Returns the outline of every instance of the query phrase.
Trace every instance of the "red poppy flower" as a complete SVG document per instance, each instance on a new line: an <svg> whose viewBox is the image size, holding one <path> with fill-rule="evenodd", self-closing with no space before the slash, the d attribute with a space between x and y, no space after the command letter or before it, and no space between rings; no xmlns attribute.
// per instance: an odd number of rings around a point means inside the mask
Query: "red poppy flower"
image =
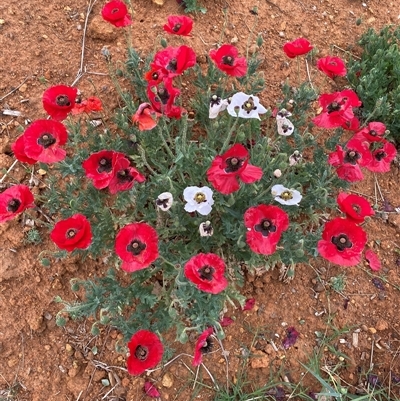
<svg viewBox="0 0 400 401"><path fill-rule="evenodd" d="M351 182L361 181L364 177L358 162L362 157L365 151L365 147L361 143L357 150L353 148L346 151L339 145L336 146L336 151L329 154L328 157L328 163L335 167L338 177L344 180Z"/></svg>
<svg viewBox="0 0 400 401"><path fill-rule="evenodd" d="M391 167L391 163L394 159L396 157L397 153L396 147L392 143L385 140L378 142L373 142L373 148L376 148L372 152L372 158L370 162L365 166L368 170L375 172L389 172Z"/></svg>
<svg viewBox="0 0 400 401"><path fill-rule="evenodd" d="M318 101L323 111L316 117L312 119L313 123L318 126L324 128L336 128L340 127L353 130L357 129L359 125L358 119L354 116L353 107L357 107L361 106L361 102L355 92L351 90L344 90L341 92L337 92L330 94L323 94L319 97Z"/></svg>
<svg viewBox="0 0 400 401"><path fill-rule="evenodd" d="M279 241L283 231L287 230L289 223L288 214L278 207L263 204L256 207L251 207L247 209L244 215L244 223L248 230L246 236L246 240L251 249L255 252L260 254L269 255L275 252L277 244Z"/></svg>
<svg viewBox="0 0 400 401"><path fill-rule="evenodd" d="M21 162L27 163L32 165L33 164L37 162L37 160L28 157L25 152L25 144L24 135L20 135L17 139L11 146L11 148L17 160Z"/></svg>
<svg viewBox="0 0 400 401"><path fill-rule="evenodd" d="M161 361L163 354L163 344L155 333L145 330L138 330L131 338L127 345L129 350L129 355L127 359L127 369L129 374L134 375L139 375L143 373L148 369L153 368Z"/></svg>
<svg viewBox="0 0 400 401"><path fill-rule="evenodd" d="M327 57L322 58L317 61L317 68L329 77L333 79L334 77L339 76L344 76L347 74L347 70L345 64L341 58L337 57L325 56Z"/></svg>
<svg viewBox="0 0 400 401"><path fill-rule="evenodd" d="M249 153L247 149L241 144L235 144L227 151L222 155L216 156L207 172L207 177L216 190L224 194L229 194L237 191L240 187L238 180L240 180L246 183L252 183L261 179L263 173L261 168L252 165L248 163Z"/></svg>
<svg viewBox="0 0 400 401"><path fill-rule="evenodd" d="M162 114L155 111L149 103L141 103L136 113L132 117L133 122L137 124L140 131L149 130L153 129L157 124L157 120Z"/></svg>
<svg viewBox="0 0 400 401"><path fill-rule="evenodd" d="M213 253L203 254L205 253L200 253L192 258L184 265L184 273L187 279L196 285L199 290L213 294L217 294L224 290L227 287L228 283L224 276L225 270L225 263L220 257Z"/></svg>
<svg viewBox="0 0 400 401"><path fill-rule="evenodd" d="M289 58L294 58L298 56L303 55L307 53L313 49L313 47L307 39L303 38L299 38L295 40L294 41L285 43L283 47L283 49L286 54Z"/></svg>
<svg viewBox="0 0 400 401"><path fill-rule="evenodd" d="M197 366L201 364L202 362L202 355L208 353L212 350L213 344L211 339L211 335L214 333L214 329L211 327L202 332L197 341L195 347L194 358L192 364L193 366Z"/></svg>
<svg viewBox="0 0 400 401"><path fill-rule="evenodd" d="M237 48L233 46L228 44L223 44L219 49L215 50L211 50L209 54L211 58L216 64L219 69L228 75L238 77L242 77L246 75L247 71L247 62L246 58L242 57L238 57L238 52Z"/></svg>
<svg viewBox="0 0 400 401"><path fill-rule="evenodd" d="M135 168L130 165L130 161L125 157L120 157L115 160L113 167L113 171L111 179L109 183L109 190L111 194L115 194L120 191L128 190L132 188L135 182L141 183L145 181L145 177Z"/></svg>
<svg viewBox="0 0 400 401"><path fill-rule="evenodd" d="M116 0L112 0L104 5L101 13L104 20L110 23L116 27L124 27L132 24L131 16L128 14L128 10L126 4L122 1Z"/></svg>
<svg viewBox="0 0 400 401"><path fill-rule="evenodd" d="M343 266L354 266L360 262L362 253L367 240L367 235L362 228L352 221L348 219L336 218L325 224L322 235L322 239L318 242L317 247L318 251L322 257L333 263Z"/></svg>
<svg viewBox="0 0 400 401"><path fill-rule="evenodd" d="M101 111L103 110L102 105L102 103L100 99L96 97L90 97L88 98L83 100L79 103L75 103L75 105L71 112L74 115L84 113L88 113L96 111Z"/></svg>
<svg viewBox="0 0 400 401"><path fill-rule="evenodd" d="M50 237L55 244L61 249L69 251L72 251L76 249L84 249L88 248L92 241L92 234L90 222L88 220L83 214L76 214L68 218L60 221L56 223L50 235Z"/></svg>
<svg viewBox="0 0 400 401"><path fill-rule="evenodd" d="M194 66L196 62L196 56L194 50L187 46L183 45L178 47L169 47L156 53L154 57L153 61L150 65L151 69L154 71L160 70L167 75L172 78L176 76L180 75L189 68Z"/></svg>
<svg viewBox="0 0 400 401"><path fill-rule="evenodd" d="M168 23L164 25L163 30L171 34L183 36L189 36L193 26L193 21L190 17L184 16L169 16L168 19Z"/></svg>
<svg viewBox="0 0 400 401"><path fill-rule="evenodd" d="M358 224L364 221L365 217L374 215L374 211L371 206L369 202L364 198L358 195L343 193L343 192L338 195L337 200L340 210L346 214L346 217Z"/></svg>
<svg viewBox="0 0 400 401"><path fill-rule="evenodd" d="M67 117L68 113L72 110L75 104L75 99L77 95L77 88L72 87L64 85L58 85L48 88L43 94L42 101L44 109L53 119L58 120L63 120Z"/></svg>
<svg viewBox="0 0 400 401"><path fill-rule="evenodd" d="M0 194L0 223L2 223L12 219L17 215L25 210L25 209L34 207L34 197L28 186L22 185L16 185L7 189Z"/></svg>
<svg viewBox="0 0 400 401"><path fill-rule="evenodd" d="M380 122L371 122L365 127L356 133L353 137L358 139L362 141L366 140L371 143L374 142L381 141L386 131L386 125Z"/></svg>
<svg viewBox="0 0 400 401"><path fill-rule="evenodd" d="M113 168L119 158L126 158L123 153L117 152L110 150L102 150L91 155L82 163L85 173L87 177L93 180L93 184L95 188L100 189L106 188L109 184L113 176Z"/></svg>
<svg viewBox="0 0 400 401"><path fill-rule="evenodd" d="M149 82L152 81L153 85L155 85L163 81L163 78L168 76L168 71L167 71L163 68L156 66L154 68L150 68L152 69L144 74L144 79Z"/></svg>
<svg viewBox="0 0 400 401"><path fill-rule="evenodd" d="M173 109L174 103L176 99L180 94L180 90L172 86L172 78L164 78L161 82L151 81L148 83L147 92L148 97L153 107L156 111L164 114L170 117L169 115Z"/></svg>
<svg viewBox="0 0 400 401"><path fill-rule="evenodd" d="M133 223L126 226L119 231L116 237L115 248L116 252L123 262L120 268L128 272L131 272L143 269L147 267L158 258L159 254L158 249L158 236L156 230L147 224L145 223Z"/></svg>
<svg viewBox="0 0 400 401"><path fill-rule="evenodd" d="M220 322L221 327L227 327L234 323L234 320L232 318L225 316L220 320L219 324Z"/></svg>
<svg viewBox="0 0 400 401"><path fill-rule="evenodd" d="M36 120L26 129L23 135L24 139L25 151L26 156L32 159L45 163L49 163L58 162L64 159L66 155L66 151L60 147L66 143L68 138L68 134L64 125L60 122L52 120Z"/></svg>

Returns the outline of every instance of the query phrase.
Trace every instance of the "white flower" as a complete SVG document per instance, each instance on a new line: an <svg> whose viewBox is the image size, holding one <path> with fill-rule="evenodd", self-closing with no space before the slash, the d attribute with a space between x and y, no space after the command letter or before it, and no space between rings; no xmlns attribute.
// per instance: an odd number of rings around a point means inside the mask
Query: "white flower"
<svg viewBox="0 0 400 401"><path fill-rule="evenodd" d="M207 215L211 212L214 201L212 197L213 191L208 187L204 186L200 188L196 186L192 186L185 188L183 193L185 202L187 202L184 208L187 212L192 212L196 211L202 215Z"/></svg>
<svg viewBox="0 0 400 401"><path fill-rule="evenodd" d="M214 231L212 225L210 221L205 221L207 222L202 222L199 226L199 228L200 236L205 237L207 237L212 236Z"/></svg>
<svg viewBox="0 0 400 401"><path fill-rule="evenodd" d="M277 178L281 177L282 175L282 173L280 169L276 169L275 171L274 169L273 175Z"/></svg>
<svg viewBox="0 0 400 401"><path fill-rule="evenodd" d="M238 92L232 96L231 101L227 108L228 113L234 117L251 118L256 118L260 120L259 114L263 114L268 111L259 103L259 98L256 96L246 94L242 92Z"/></svg>
<svg viewBox="0 0 400 401"><path fill-rule="evenodd" d="M210 100L209 113L209 118L212 119L216 118L218 116L219 112L223 111L227 108L228 104L228 100L226 99L222 99L218 96L217 95L213 95Z"/></svg>
<svg viewBox="0 0 400 401"><path fill-rule="evenodd" d="M271 189L272 196L273 196L276 201L284 205L294 205L298 206L298 205L302 198L302 196L299 191L293 189L289 189L283 186L284 185L277 184L279 185L274 185Z"/></svg>
<svg viewBox="0 0 400 401"><path fill-rule="evenodd" d="M277 119L277 124L278 134L284 136L289 136L293 133L294 129L294 126L292 122L288 119L286 117L280 118L279 119L277 115L276 121Z"/></svg>
<svg viewBox="0 0 400 401"><path fill-rule="evenodd" d="M297 150L295 150L293 154L289 157L289 165L292 166L296 165L302 158L302 154Z"/></svg>
<svg viewBox="0 0 400 401"><path fill-rule="evenodd" d="M280 119L284 118L287 118L293 115L292 114L292 113L287 110L285 108L281 109L277 114L276 117L277 119L282 118Z"/></svg>
<svg viewBox="0 0 400 401"><path fill-rule="evenodd" d="M156 202L157 207L164 211L166 211L170 209L173 203L173 197L171 193L169 192L163 192L157 197Z"/></svg>

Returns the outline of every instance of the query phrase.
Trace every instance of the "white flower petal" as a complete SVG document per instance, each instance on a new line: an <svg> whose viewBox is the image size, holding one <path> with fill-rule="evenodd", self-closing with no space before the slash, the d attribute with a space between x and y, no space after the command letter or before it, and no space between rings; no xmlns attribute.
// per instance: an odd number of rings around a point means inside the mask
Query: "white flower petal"
<svg viewBox="0 0 400 401"><path fill-rule="evenodd" d="M200 236L205 237L207 237L212 236L214 231L210 221L205 221L207 222L202 222L199 226L199 228Z"/></svg>
<svg viewBox="0 0 400 401"><path fill-rule="evenodd" d="M268 111L259 103L259 98L256 96L246 94L242 92L238 92L232 96L231 101L227 108L228 113L234 117L251 118L255 118L260 119L259 114L263 114ZM253 107L251 110L247 110L242 106L246 103L250 103Z"/></svg>
<svg viewBox="0 0 400 401"><path fill-rule="evenodd" d="M281 118L283 119L277 119L277 124L278 134L284 136L289 136L293 133L294 129L294 126L292 122L286 118Z"/></svg>

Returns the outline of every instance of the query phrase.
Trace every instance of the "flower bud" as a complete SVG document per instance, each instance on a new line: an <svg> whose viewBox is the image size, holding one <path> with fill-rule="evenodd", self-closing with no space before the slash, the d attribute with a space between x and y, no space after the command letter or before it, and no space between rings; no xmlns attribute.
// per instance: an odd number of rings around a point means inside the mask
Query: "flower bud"
<svg viewBox="0 0 400 401"><path fill-rule="evenodd" d="M273 175L277 178L281 177L282 175L282 171L280 169L276 169L273 173Z"/></svg>
<svg viewBox="0 0 400 401"><path fill-rule="evenodd" d="M166 48L168 45L167 40L164 38L162 38L160 42L161 46L164 48Z"/></svg>

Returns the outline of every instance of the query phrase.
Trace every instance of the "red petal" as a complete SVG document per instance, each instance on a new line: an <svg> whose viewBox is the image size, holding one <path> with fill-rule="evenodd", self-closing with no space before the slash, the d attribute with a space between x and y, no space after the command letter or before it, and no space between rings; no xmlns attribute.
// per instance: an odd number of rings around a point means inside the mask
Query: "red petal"
<svg viewBox="0 0 400 401"><path fill-rule="evenodd" d="M220 322L220 323L222 327L226 327L232 324L233 322L234 324L234 320L232 318L228 317L223 317Z"/></svg>
<svg viewBox="0 0 400 401"><path fill-rule="evenodd" d="M242 309L244 311L250 310L254 308L255 304L255 300L254 298L250 298L245 301L245 304Z"/></svg>
<svg viewBox="0 0 400 401"><path fill-rule="evenodd" d="M369 249L365 253L365 257L368 262L371 269L371 270L375 271L379 271L381 268L381 264L379 259L376 253Z"/></svg>
<svg viewBox="0 0 400 401"><path fill-rule="evenodd" d="M161 395L157 388L150 382L148 381L146 381L144 385L144 390L147 396L154 398L160 397Z"/></svg>

